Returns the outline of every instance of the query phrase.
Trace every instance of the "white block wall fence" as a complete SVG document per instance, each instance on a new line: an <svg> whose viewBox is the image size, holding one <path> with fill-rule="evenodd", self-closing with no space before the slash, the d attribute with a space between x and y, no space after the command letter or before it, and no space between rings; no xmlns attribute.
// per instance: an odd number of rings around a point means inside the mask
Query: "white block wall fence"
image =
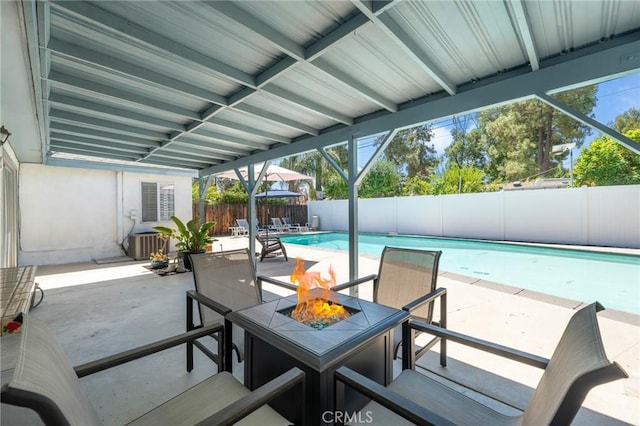
<svg viewBox="0 0 640 426"><path fill-rule="evenodd" d="M489 193L361 199L358 204L360 233L394 233L412 235L509 241L640 248L640 185L513 191L504 191ZM320 229L326 231L348 231L348 200L310 201L308 207L309 223L313 216L318 216Z"/></svg>

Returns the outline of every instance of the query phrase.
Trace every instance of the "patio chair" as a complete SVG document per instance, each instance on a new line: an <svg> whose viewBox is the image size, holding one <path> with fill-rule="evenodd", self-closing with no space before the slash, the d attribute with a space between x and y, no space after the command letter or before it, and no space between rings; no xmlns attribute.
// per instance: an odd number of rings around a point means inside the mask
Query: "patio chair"
<svg viewBox="0 0 640 426"><path fill-rule="evenodd" d="M263 300L261 285L256 279L256 272L247 248L222 252L194 254L190 255L193 268L195 290L186 291L186 311L187 331L193 330L219 322L225 322L225 341L222 345L223 358L222 363L224 370L232 371L232 354L235 350L238 363L244 359L244 331L236 325L232 325L224 316L233 311L261 304ZM202 342L195 340L187 343L187 371L191 371L193 367L193 351L194 345L212 360L217 356ZM199 325L194 324L193 305L194 300L198 303ZM284 283L285 288L290 289L290 284Z"/></svg>
<svg viewBox="0 0 640 426"><path fill-rule="evenodd" d="M1 396L2 403L34 409L46 425L97 425L103 423L82 389L79 378L123 364L158 352L210 333L223 333L223 325L217 324L107 357L72 368L62 347L55 338L52 330L43 322L25 313L18 358L11 381L2 387ZM243 424L291 424L266 404L270 400L304 381L304 372L294 368L252 392L243 386L228 372L217 373L136 419L128 424L147 425L172 424L188 425L201 424L233 424L244 418Z"/></svg>
<svg viewBox="0 0 640 426"><path fill-rule="evenodd" d="M292 223L291 219L287 217L285 217L281 218L282 221L287 227L290 232L309 232L309 227L305 224L304 226L299 224L300 223Z"/></svg>
<svg viewBox="0 0 640 426"><path fill-rule="evenodd" d="M285 247L279 237L275 236L266 236L261 234L257 234L256 238L261 245L260 262L268 255L272 253L276 253L281 252L285 259L285 261L288 261L288 258Z"/></svg>
<svg viewBox="0 0 640 426"><path fill-rule="evenodd" d="M247 236L250 229L250 225L246 219L236 219L236 222L238 226L246 230ZM262 233L266 233L267 229L261 226L260 222L256 220L256 230L259 234Z"/></svg>
<svg viewBox="0 0 640 426"><path fill-rule="evenodd" d="M338 369L335 376L337 387L348 385L372 399L361 411L378 423L399 425L405 424L510 425L566 425L572 422L589 391L595 386L629 376L616 362L610 362L606 357L599 330L596 313L604 308L596 302L581 309L572 316L551 358L547 359L424 323L412 320L404 327L415 329L530 365L541 368L545 370L528 404L521 414L512 416L499 413L467 396L468 388L459 391L416 371L413 363L406 369L386 388L345 367ZM405 342L407 347L413 343Z"/></svg>
<svg viewBox="0 0 640 426"><path fill-rule="evenodd" d="M223 364L226 371L231 371L231 359L232 351L236 351L238 363L243 360L244 348L244 333L242 329L224 319L225 315L233 311L257 305L262 303L261 288L256 284L254 267L248 249L241 249L223 252L194 254L190 255L193 271L195 290L187 291L187 331L195 329L218 322L225 322L226 340L223 346L224 355ZM211 359L216 355L202 342L196 340L187 344L187 371L191 371L193 367L193 347L195 346ZM199 325L195 325L193 319L193 300L198 303Z"/></svg>
<svg viewBox="0 0 640 426"><path fill-rule="evenodd" d="M286 232L288 231L288 227L284 224L280 218L276 217L272 217L271 220L273 229L277 231L278 232Z"/></svg>
<svg viewBox="0 0 640 426"><path fill-rule="evenodd" d="M412 319L418 319L424 322L446 327L446 288L436 288L440 256L443 252L385 246L383 251L378 274L335 286L334 291L340 291L373 279L373 302L409 311ZM440 359L441 365L446 366L446 340L436 336L416 352L415 356L419 358L439 341L441 345L440 352ZM402 334L399 326L394 332L394 359L397 358L402 342ZM434 321L433 316L435 300L440 298L440 321Z"/></svg>

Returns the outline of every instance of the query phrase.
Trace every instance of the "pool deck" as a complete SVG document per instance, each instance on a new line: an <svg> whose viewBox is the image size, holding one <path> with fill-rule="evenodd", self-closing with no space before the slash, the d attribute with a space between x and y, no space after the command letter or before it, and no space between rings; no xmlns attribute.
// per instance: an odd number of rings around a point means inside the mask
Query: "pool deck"
<svg viewBox="0 0 640 426"><path fill-rule="evenodd" d="M192 275L188 273L162 277L144 268L145 262L117 262L113 259L107 262L39 267L36 281L46 290L45 300L32 314L50 323L74 365L184 331L185 320L184 291L193 287ZM550 357L564 327L579 303L551 297L441 271L437 285L448 289L448 328L543 356ZM195 368L190 374L184 371L184 348L176 348L142 362L137 362L81 379L82 385L106 425L123 424L214 372L214 366L197 352ZM609 359L617 361L631 377L596 387L589 393L574 423L579 425L602 424L609 425L640 424L640 321L638 316L605 310L598 315L603 340ZM463 385L482 390L475 397L483 401L486 395L499 398L505 405L493 405L496 409L508 411L525 407L541 375L540 370L449 342L449 364L447 368L438 367L437 348L419 361L424 373L451 379L453 386ZM325 272L332 264L340 283L348 280L349 269L347 252L305 247L287 244L289 263L279 256L258 263L258 273L287 280L296 256L304 259L308 268ZM38 420L3 406L0 424L38 424ZM214 245L214 251L248 247L247 237L222 237ZM364 255L359 257L359 276L377 273L379 258ZM360 297L371 300L372 286L368 284L360 287ZM288 293L276 287L264 285L270 297ZM6 338L2 337L4 363L10 355ZM242 379L242 367L235 365L233 373Z"/></svg>

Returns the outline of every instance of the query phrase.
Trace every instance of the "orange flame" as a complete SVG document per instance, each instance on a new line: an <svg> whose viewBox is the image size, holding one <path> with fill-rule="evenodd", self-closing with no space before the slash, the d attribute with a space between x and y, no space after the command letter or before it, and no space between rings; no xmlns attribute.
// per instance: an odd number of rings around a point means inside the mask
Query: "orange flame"
<svg viewBox="0 0 640 426"><path fill-rule="evenodd" d="M349 317L349 314L343 306L337 304L338 300L336 295L330 291L332 287L336 285L336 276L332 266L329 267L329 278L323 277L320 272L310 271L305 271L304 266L304 261L298 257L290 278L291 282L298 284L297 292L298 298L298 303L291 314L292 318L304 323L322 321L335 322ZM317 288L323 289L320 299L310 291Z"/></svg>

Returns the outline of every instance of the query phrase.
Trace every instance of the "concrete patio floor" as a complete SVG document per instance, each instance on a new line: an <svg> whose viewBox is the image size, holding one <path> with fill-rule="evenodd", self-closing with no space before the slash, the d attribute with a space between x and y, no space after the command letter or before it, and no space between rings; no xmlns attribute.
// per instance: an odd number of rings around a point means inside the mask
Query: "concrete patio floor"
<svg viewBox="0 0 640 426"><path fill-rule="evenodd" d="M43 304L32 311L33 315L48 322L74 365L182 332L185 328L185 291L194 287L191 273L161 277L144 268L145 262L128 261L117 263L93 263L39 267L36 280L46 292ZM448 289L448 328L550 358L576 303L526 292L514 295L519 289L478 282L442 271L437 284ZM183 346L81 379L82 386L106 425L124 424L215 372L215 365L197 351L194 371L185 371L185 352ZM639 378L640 374L640 321L638 316L605 311L599 314L599 323L608 357L621 365L631 377L597 387L589 393L574 423L581 425L607 425L640 424ZM449 342L447 369L438 365L437 347L419 361L424 373L448 378L452 381L481 391L476 397L483 400L485 394L500 399L506 405L494 405L498 410L524 409L542 373L540 370ZM289 263L280 256L258 264L258 273L287 280L296 256L305 259L307 266L323 272L332 264L341 283L348 280L348 254L343 252L288 245ZM2 405L0 416L2 425L40 424L38 417L24 410ZM215 251L249 246L247 237L224 237L214 244ZM361 276L377 272L379 258L360 256L359 271ZM14 335L1 338L1 363L11 362ZM276 287L265 285L265 300L287 292ZM360 297L371 299L371 284L360 287ZM242 380L242 367L236 364L233 373ZM396 362L396 375L401 368ZM2 382L8 379L3 372Z"/></svg>

